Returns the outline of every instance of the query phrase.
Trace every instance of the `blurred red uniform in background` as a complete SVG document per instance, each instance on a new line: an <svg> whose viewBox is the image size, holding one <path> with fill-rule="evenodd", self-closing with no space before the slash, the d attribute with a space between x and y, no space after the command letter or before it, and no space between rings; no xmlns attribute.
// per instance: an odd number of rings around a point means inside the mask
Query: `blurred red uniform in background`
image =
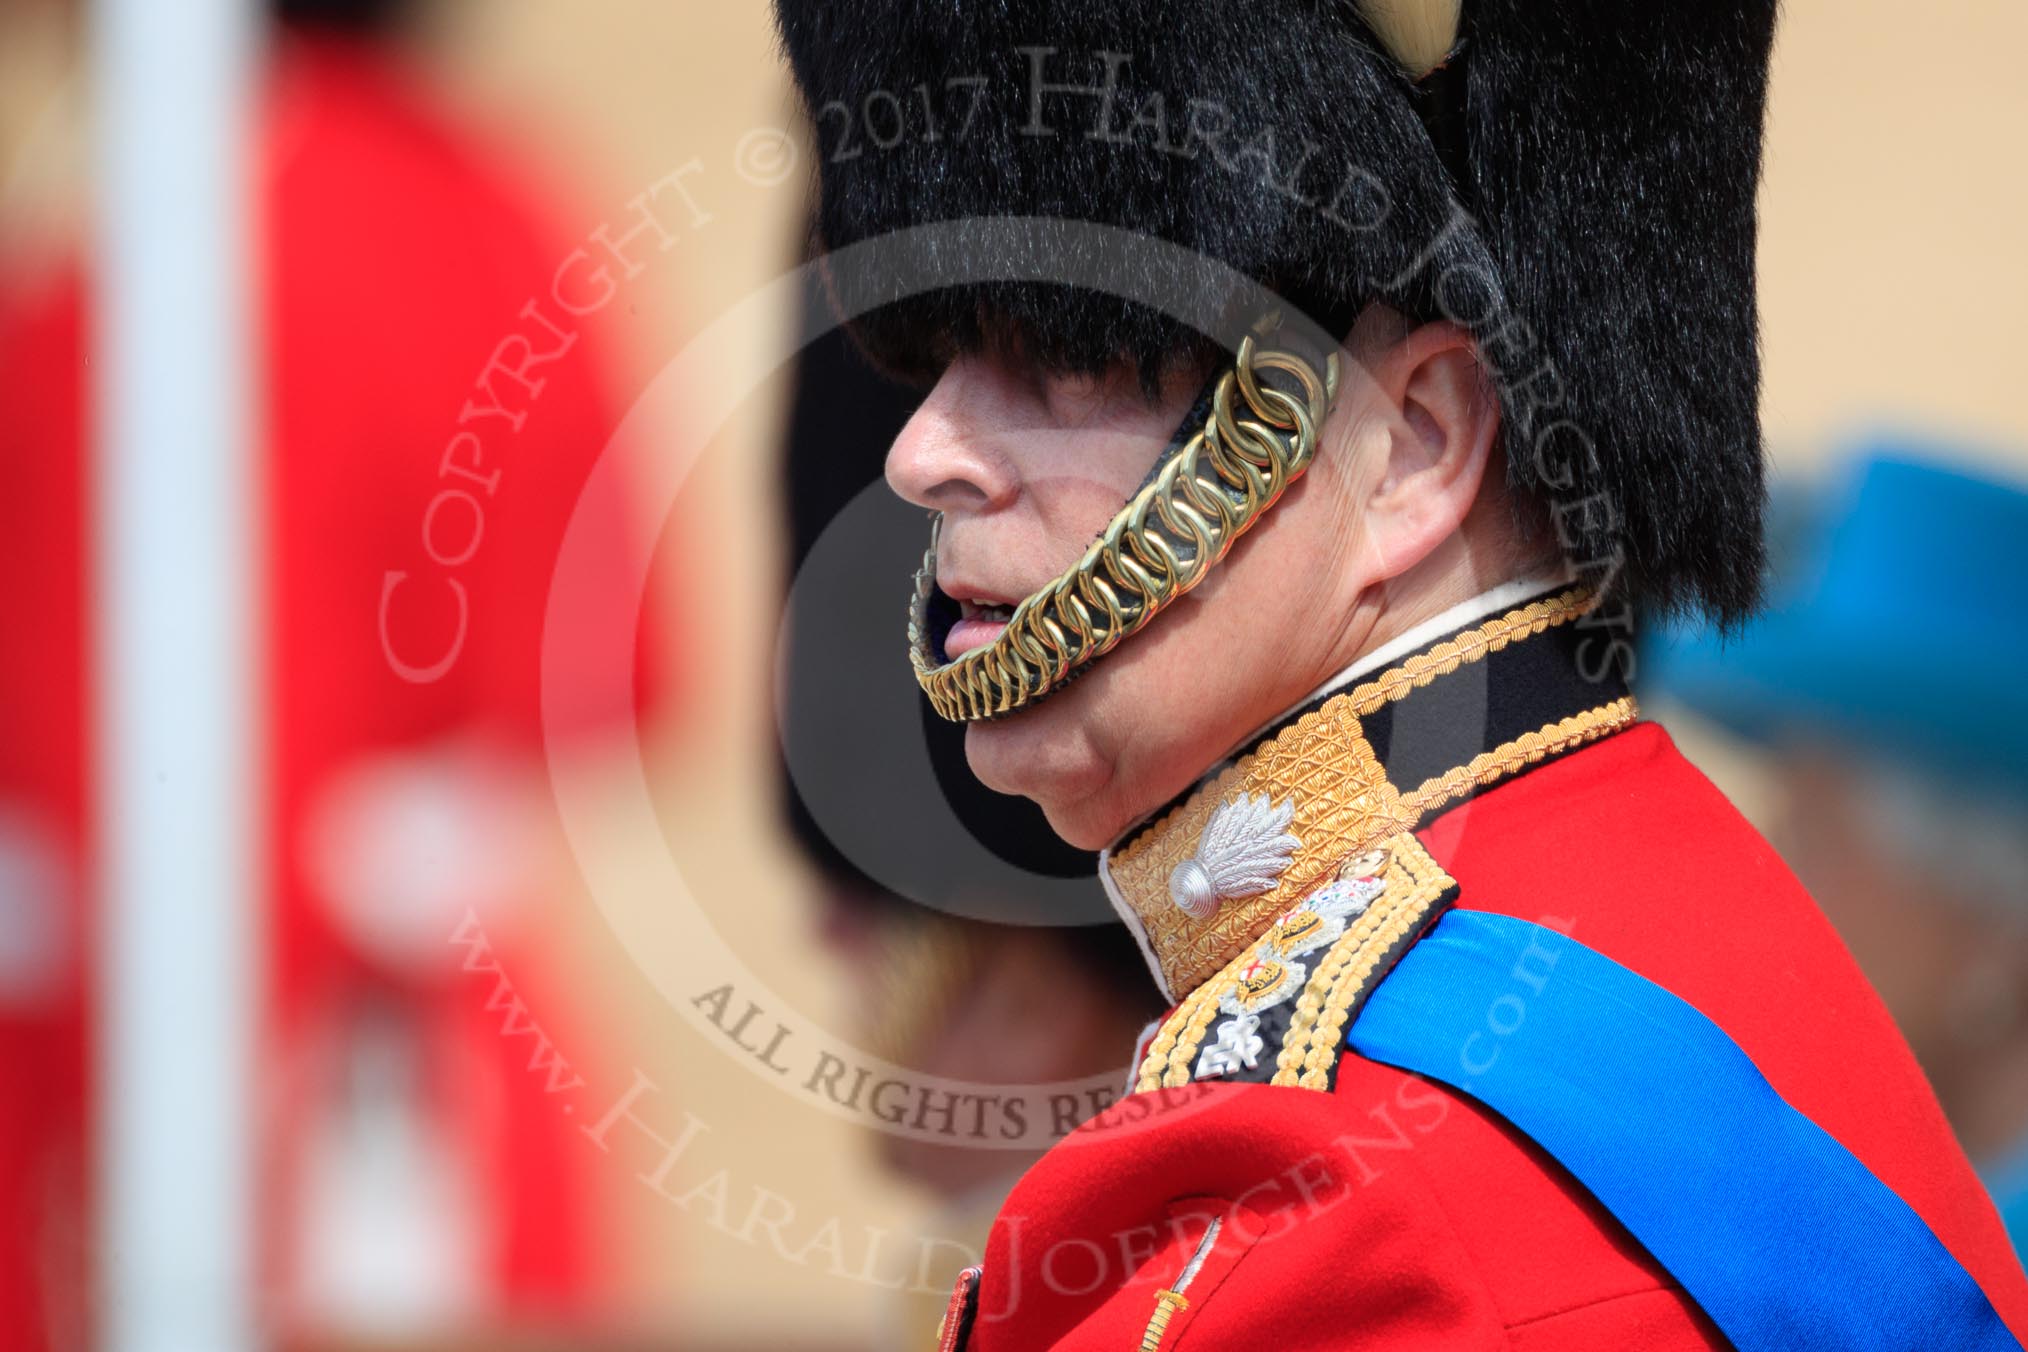
<svg viewBox="0 0 2028 1352"><path fill-rule="evenodd" d="M475 147L446 128L391 57L366 39L289 33L275 43L258 123L254 189L264 567L267 974L261 1066L264 1291L278 1293L284 1324L320 1327L345 1318L385 1332L516 1315L569 1316L590 1294L597 1267L585 1149L550 1095L561 1051L516 1031L492 984L461 971L479 933L529 996L561 974L510 904L537 888L544 789L540 667L550 568L573 510L597 513L615 584L559 619L594 627L599 604L624 605L639 535L622 500L578 501L616 422L586 323L547 299L570 244L548 233ZM88 936L91 859L91 373L88 269L10 279L0 258L0 663L0 1288L0 1321L11 1348L74 1343L87 1307ZM564 736L583 741L626 734L643 709L604 673L563 673ZM552 1036L571 1025L553 990L532 1014Z"/></svg>

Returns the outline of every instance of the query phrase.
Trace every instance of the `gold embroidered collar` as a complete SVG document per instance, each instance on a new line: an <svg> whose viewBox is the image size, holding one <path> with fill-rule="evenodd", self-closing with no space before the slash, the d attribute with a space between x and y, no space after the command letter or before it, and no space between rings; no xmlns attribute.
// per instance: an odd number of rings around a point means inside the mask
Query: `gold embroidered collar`
<svg viewBox="0 0 2028 1352"><path fill-rule="evenodd" d="M1257 961L1263 937L1305 899L1334 880L1374 893L1366 902L1321 924L1367 924L1380 908L1374 898L1429 892L1439 874L1407 833L1437 811L1541 761L1622 728L1637 716L1613 658L1614 635L1582 623L1595 604L1589 592L1571 587L1460 630L1350 688L1327 692L1295 711L1184 797L1101 856L1101 874L1117 909L1138 937L1167 999L1216 1005L1231 991L1205 989L1244 956ZM1256 963L1247 980L1289 981L1310 963L1290 961L1277 973ZM1375 873L1361 875L1356 861L1386 845L1386 858Z"/></svg>

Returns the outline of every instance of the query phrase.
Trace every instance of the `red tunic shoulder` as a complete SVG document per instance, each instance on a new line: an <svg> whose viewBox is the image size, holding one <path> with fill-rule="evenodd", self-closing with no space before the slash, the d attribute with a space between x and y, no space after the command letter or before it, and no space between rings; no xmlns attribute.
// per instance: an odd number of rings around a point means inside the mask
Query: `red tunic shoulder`
<svg viewBox="0 0 2028 1352"><path fill-rule="evenodd" d="M1015 1188L990 1237L971 1349L1193 1347L1530 1349L1673 1352L1728 1344L1642 1247L1553 1159L1469 1097L1345 1052L1332 1091L1208 1081L1129 1096L1060 1143ZM1770 848L1654 724L1642 724L1504 783L1432 819L1416 835L1459 885L1459 905L1548 924L1691 1002L1732 1036L1794 1107L1816 1120L1913 1207L1979 1283L2017 1336L2028 1328L2028 1290L1995 1215L1898 1032L1828 923Z"/></svg>

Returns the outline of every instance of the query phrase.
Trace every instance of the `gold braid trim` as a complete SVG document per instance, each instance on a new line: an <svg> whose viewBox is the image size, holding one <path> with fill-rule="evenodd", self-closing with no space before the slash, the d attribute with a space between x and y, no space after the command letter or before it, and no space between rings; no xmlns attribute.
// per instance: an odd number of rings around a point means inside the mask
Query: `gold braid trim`
<svg viewBox="0 0 2028 1352"><path fill-rule="evenodd" d="M1340 961L1320 967L1305 992L1306 997L1324 986L1317 1015L1309 1027L1307 1045L1300 1047L1300 1073L1285 1059L1279 1061L1272 1085L1294 1085L1318 1091L1328 1090L1353 1005L1372 988L1377 973L1397 956L1420 932L1453 883L1413 836L1405 835L1389 843L1411 880L1406 891L1364 934L1343 936L1331 952Z"/></svg>
<svg viewBox="0 0 2028 1352"><path fill-rule="evenodd" d="M1193 991L1250 943L1267 919L1284 911L1322 882L1341 861L1412 825L1434 805L1464 792L1423 786L1408 800L1389 785L1358 720L1411 692L1507 646L1587 614L1596 602L1589 592L1575 588L1491 618L1329 699L1223 771L1111 856L1106 867L1120 893L1138 916L1171 992ZM1303 842L1274 887L1254 898L1227 904L1211 919L1194 919L1173 905L1167 888L1171 872L1190 855L1217 805L1248 791L1295 801L1295 817L1289 829ZM1543 744L1538 753L1524 737L1513 764L1539 759L1562 745ZM1499 776L1483 755L1465 768L1474 780ZM1591 732L1593 737L1620 725L1614 723Z"/></svg>
<svg viewBox="0 0 2028 1352"><path fill-rule="evenodd" d="M1578 618L1596 607L1596 597L1584 588L1574 588L1495 618L1444 641L1332 699L1278 734L1268 746L1243 758L1163 818L1138 832L1134 840L1113 856L1114 867L1129 863L1140 853L1149 849L1201 799L1221 800L1233 781L1243 778L1264 753L1279 744L1297 742L1306 731L1329 724L1344 713L1360 718L1405 695L1409 689L1426 685L1516 641Z"/></svg>
<svg viewBox="0 0 2028 1352"><path fill-rule="evenodd" d="M1421 929L1454 883L1412 834L1402 831L1381 844L1389 857L1380 876L1386 887L1326 950L1305 983L1277 1055L1271 1084L1326 1089L1352 1007L1371 986L1375 976ZM1199 986L1165 1021L1141 1062L1135 1086L1137 1092L1189 1084L1194 1078L1193 1065L1224 997L1237 989L1239 974L1269 946L1270 935L1265 933L1230 960L1216 978Z"/></svg>
<svg viewBox="0 0 2028 1352"><path fill-rule="evenodd" d="M1298 996L1276 1057L1271 1084L1327 1090L1351 1011L1371 987L1377 973L1415 938L1453 882L1412 833L1402 829L1380 844L1388 852L1387 887L1320 957ZM1415 814L1424 813L1529 764L1609 734L1634 721L1639 709L1628 695L1530 732L1424 783L1399 802ZM1140 1065L1135 1091L1184 1085L1194 1080L1193 1066L1225 996L1238 989L1240 975L1267 948L1272 931L1265 931L1228 960L1214 978L1198 985L1165 1021Z"/></svg>
<svg viewBox="0 0 2028 1352"><path fill-rule="evenodd" d="M1362 717L1403 696L1410 688L1423 686L1518 640L1583 616L1596 606L1596 597L1585 588L1574 588L1490 620L1418 654L1340 697L1349 701L1354 714Z"/></svg>
<svg viewBox="0 0 2028 1352"><path fill-rule="evenodd" d="M1310 464L1316 452L1320 428L1336 398L1340 375L1338 354L1327 357L1322 374L1296 353L1258 350L1249 336L1215 388L1211 413L1202 428L1167 458L1077 562L1050 585L1024 599L994 641L942 665L931 645L927 606L933 593L941 515L915 581L908 630L912 666L935 711L949 721L972 721L1001 716L1037 700L1142 627L1176 598L1191 590ZM1277 371L1295 379L1301 397L1261 382L1262 371ZM1244 416L1235 413L1235 393L1245 404Z"/></svg>
<svg viewBox="0 0 2028 1352"><path fill-rule="evenodd" d="M1250 949L1234 956L1216 976L1197 987L1167 1018L1145 1054L1137 1080L1137 1091L1190 1083L1192 1065L1208 1027L1217 1014L1220 1000L1237 986L1238 976L1253 955Z"/></svg>
<svg viewBox="0 0 2028 1352"><path fill-rule="evenodd" d="M1475 757L1471 762L1429 779L1402 798L1402 803L1416 813L1425 813L1476 788L1486 786L1527 764L1538 762L1555 753L1595 740L1632 723L1639 713L1633 696L1624 696L1606 704L1566 718Z"/></svg>

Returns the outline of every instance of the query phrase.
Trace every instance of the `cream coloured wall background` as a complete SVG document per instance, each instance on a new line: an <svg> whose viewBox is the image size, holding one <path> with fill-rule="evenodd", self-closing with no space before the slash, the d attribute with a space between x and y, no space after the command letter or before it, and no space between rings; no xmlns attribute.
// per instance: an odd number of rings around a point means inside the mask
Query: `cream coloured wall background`
<svg viewBox="0 0 2028 1352"><path fill-rule="evenodd" d="M1814 460L1854 426L1883 422L1962 436L1986 455L2018 466L2028 463L2028 405L2022 400L2023 314L2028 311L2028 261L2020 247L2028 212L2028 89L2011 56L2028 36L2028 9L1978 0L1951 0L1915 9L1878 0L1789 0L1777 49L1763 207L1762 297L1766 363L1765 420L1783 470Z"/></svg>

